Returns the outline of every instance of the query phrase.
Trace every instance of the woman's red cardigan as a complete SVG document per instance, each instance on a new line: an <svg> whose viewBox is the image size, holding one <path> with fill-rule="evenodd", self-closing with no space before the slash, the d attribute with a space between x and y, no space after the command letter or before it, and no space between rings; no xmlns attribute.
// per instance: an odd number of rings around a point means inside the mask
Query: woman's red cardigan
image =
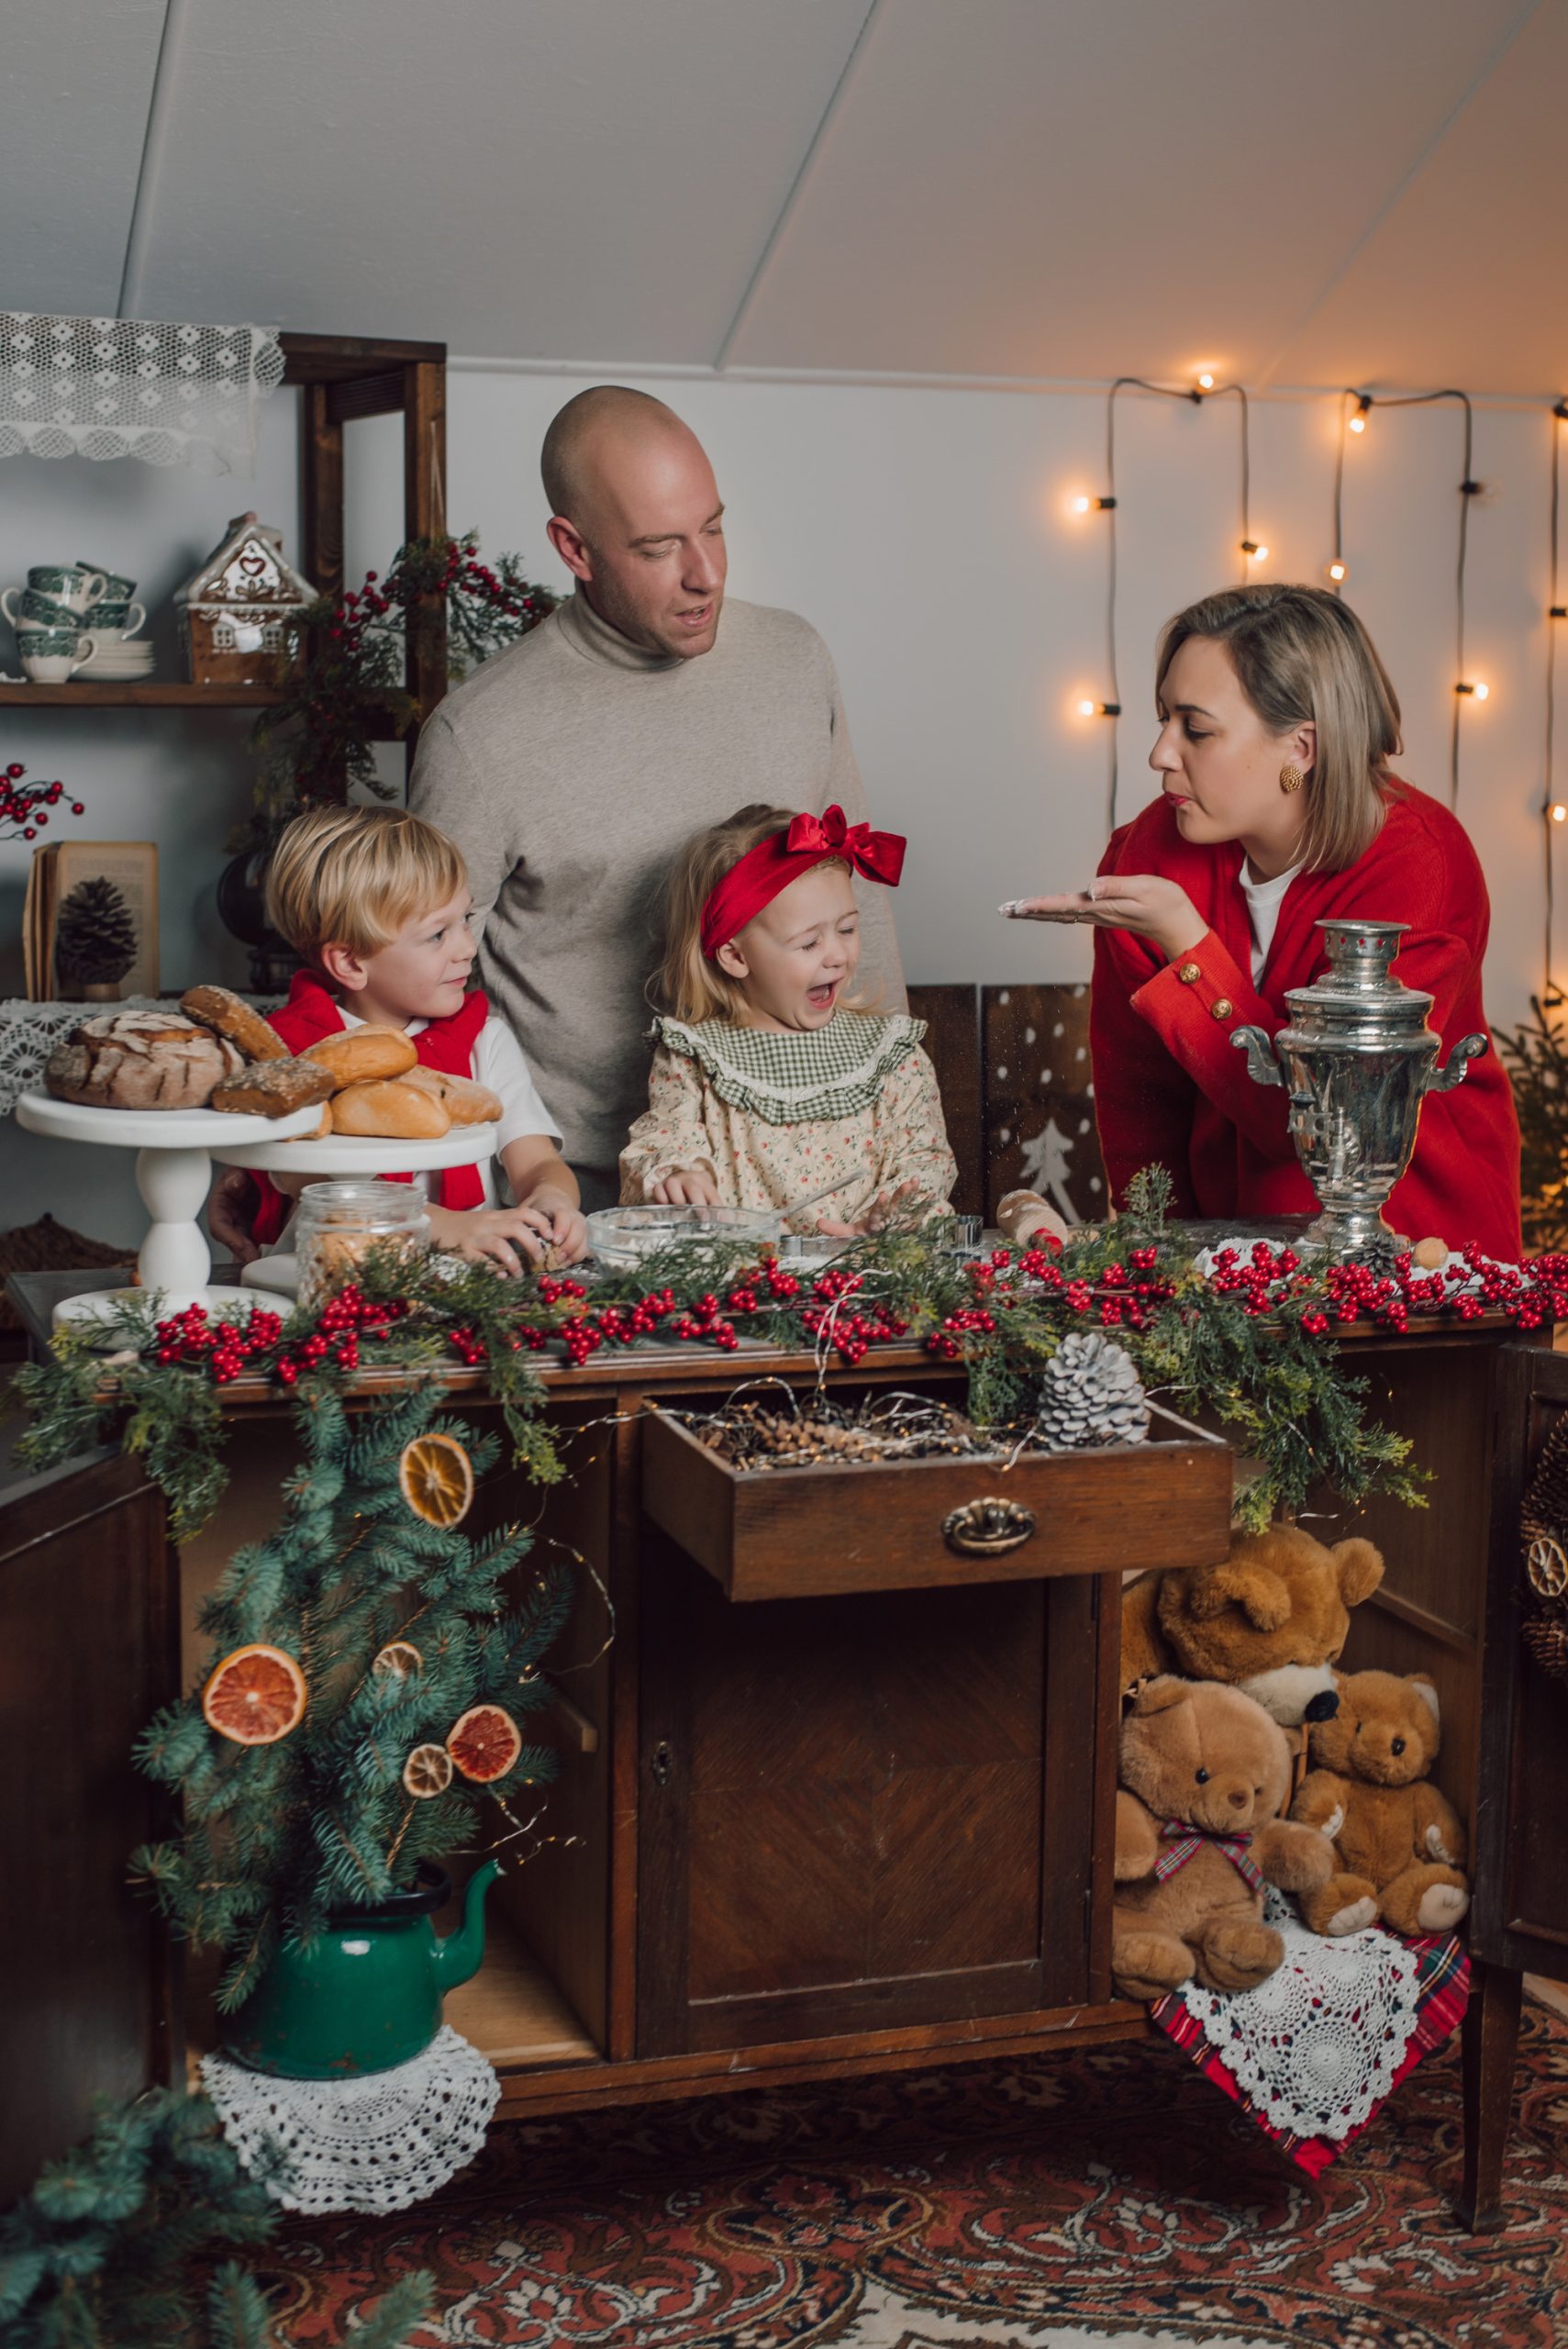
<svg viewBox="0 0 1568 2349"><path fill-rule="evenodd" d="M1409 924L1393 969L1402 982L1434 996L1429 1023L1443 1040L1440 1063L1465 1033L1488 1032L1480 987L1490 907L1479 860L1457 818L1418 789L1392 783L1380 833L1355 863L1339 873L1301 872L1288 886L1260 984L1252 984L1251 920L1240 882L1240 844L1191 845L1181 837L1173 806L1162 796L1113 835L1099 872L1160 874L1180 883L1210 929L1193 950L1170 963L1152 941L1126 930L1097 930L1091 1014L1092 1061L1099 1134L1113 1200L1140 1167L1158 1161L1173 1176L1175 1213L1207 1218L1262 1218L1314 1211L1316 1202L1290 1138L1285 1091L1254 1084L1232 1031L1251 1023L1274 1032L1288 1022L1285 990L1307 985L1327 966L1317 920L1328 917L1395 919ZM1412 1164L1385 1208L1390 1226L1415 1240L1432 1235L1514 1262L1521 1253L1518 1130L1509 1082L1495 1050L1473 1063L1455 1091L1425 1098Z"/></svg>

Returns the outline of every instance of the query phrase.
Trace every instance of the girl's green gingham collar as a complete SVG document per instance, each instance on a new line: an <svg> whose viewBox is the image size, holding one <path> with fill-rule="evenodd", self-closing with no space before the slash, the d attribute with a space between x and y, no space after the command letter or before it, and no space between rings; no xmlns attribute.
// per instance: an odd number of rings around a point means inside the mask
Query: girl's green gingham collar
<svg viewBox="0 0 1568 2349"><path fill-rule="evenodd" d="M655 1035L670 1052L699 1062L718 1098L774 1126L846 1117L872 1107L893 1069L920 1044L927 1024L906 1015L882 1016L840 1011L820 1030L783 1033L745 1027L719 1019L689 1024L666 1016L656 1020Z"/></svg>

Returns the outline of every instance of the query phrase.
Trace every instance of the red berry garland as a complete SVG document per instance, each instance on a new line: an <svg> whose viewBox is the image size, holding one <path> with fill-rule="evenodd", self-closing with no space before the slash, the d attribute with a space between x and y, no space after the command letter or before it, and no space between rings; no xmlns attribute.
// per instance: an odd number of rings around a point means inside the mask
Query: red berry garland
<svg viewBox="0 0 1568 2349"><path fill-rule="evenodd" d="M47 828L50 820L48 810L59 807L65 786L59 781L29 785L21 783L27 770L21 763L13 763L0 772L0 841L34 839L40 829ZM78 817L85 812L84 803L71 802L70 812Z"/></svg>

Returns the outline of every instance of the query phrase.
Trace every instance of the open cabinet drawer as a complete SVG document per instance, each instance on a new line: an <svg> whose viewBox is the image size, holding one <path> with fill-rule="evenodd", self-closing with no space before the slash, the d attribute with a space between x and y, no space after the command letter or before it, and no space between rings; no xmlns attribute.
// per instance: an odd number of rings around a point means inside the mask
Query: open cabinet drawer
<svg viewBox="0 0 1568 2349"><path fill-rule="evenodd" d="M1215 1562L1229 1548L1233 1464L1229 1445L1184 1429L1176 1440L1018 1459L951 1457L740 1470L706 1448L678 1419L655 1411L644 1428L641 1504L648 1516L717 1580L732 1600L756 1600L1102 1573L1143 1566L1192 1567Z"/></svg>

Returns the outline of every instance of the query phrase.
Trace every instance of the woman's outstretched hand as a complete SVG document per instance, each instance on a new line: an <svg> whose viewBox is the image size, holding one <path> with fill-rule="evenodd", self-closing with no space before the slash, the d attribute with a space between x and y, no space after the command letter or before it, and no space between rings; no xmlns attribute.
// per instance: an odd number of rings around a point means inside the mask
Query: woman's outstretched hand
<svg viewBox="0 0 1568 2349"><path fill-rule="evenodd" d="M1085 923L1129 930L1151 940L1171 961L1187 952L1206 936L1208 926L1180 885L1160 875L1114 874L1098 875L1086 890L1009 901L999 909L1006 918L1064 923Z"/></svg>

